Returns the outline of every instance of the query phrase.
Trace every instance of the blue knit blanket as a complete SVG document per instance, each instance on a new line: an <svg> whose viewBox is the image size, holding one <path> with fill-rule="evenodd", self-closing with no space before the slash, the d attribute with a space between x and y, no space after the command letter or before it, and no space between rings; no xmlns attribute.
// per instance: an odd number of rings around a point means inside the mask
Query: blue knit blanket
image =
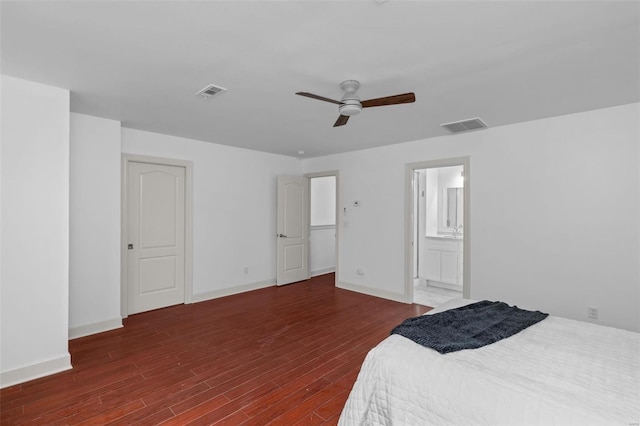
<svg viewBox="0 0 640 426"><path fill-rule="evenodd" d="M476 349L509 337L546 318L549 314L538 311L529 311L521 309L516 306L511 307L503 302L493 302L485 300L458 308L431 315L425 315L407 319L392 330L390 334L399 334L423 346L434 349L442 354L453 352L465 349Z"/></svg>

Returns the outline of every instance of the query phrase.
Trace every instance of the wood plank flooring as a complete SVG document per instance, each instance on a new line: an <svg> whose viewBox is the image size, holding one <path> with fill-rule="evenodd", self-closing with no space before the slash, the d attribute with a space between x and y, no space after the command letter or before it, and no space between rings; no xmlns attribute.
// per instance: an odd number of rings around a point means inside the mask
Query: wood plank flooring
<svg viewBox="0 0 640 426"><path fill-rule="evenodd" d="M190 305L180 305L131 316L124 321L124 328L70 341L73 370L3 389L0 393L0 419L2 425L106 424L237 425L332 425L336 423L366 353L389 334L390 329L408 317L419 315L431 309L425 306L403 304L334 288L334 274L327 274L307 281L282 287L273 287Z"/></svg>

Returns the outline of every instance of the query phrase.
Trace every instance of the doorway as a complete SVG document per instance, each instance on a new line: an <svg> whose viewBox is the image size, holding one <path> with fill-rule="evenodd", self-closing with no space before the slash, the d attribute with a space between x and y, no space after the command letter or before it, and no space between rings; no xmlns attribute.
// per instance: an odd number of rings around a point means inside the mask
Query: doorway
<svg viewBox="0 0 640 426"><path fill-rule="evenodd" d="M121 312L123 316L178 304L191 302L192 235L191 214L191 163L184 161L123 154L122 183L122 239Z"/></svg>
<svg viewBox="0 0 640 426"><path fill-rule="evenodd" d="M276 244L277 248L276 285L283 285L306 280L311 277L335 272L335 283L338 279L338 255L339 227L337 227L339 178L338 170L325 172L307 174L303 176L278 176L277 185L277 215Z"/></svg>
<svg viewBox="0 0 640 426"><path fill-rule="evenodd" d="M434 307L452 299L462 297L468 298L470 293L469 248L470 233L469 200L470 196L469 157L415 163L407 165L407 207L406 227L407 245L405 252L406 274L405 291L408 302Z"/></svg>
<svg viewBox="0 0 640 426"><path fill-rule="evenodd" d="M308 175L309 182L310 204L309 211L310 215L309 242L310 240L309 255L310 273L311 277L336 272L337 228L337 175L333 174Z"/></svg>

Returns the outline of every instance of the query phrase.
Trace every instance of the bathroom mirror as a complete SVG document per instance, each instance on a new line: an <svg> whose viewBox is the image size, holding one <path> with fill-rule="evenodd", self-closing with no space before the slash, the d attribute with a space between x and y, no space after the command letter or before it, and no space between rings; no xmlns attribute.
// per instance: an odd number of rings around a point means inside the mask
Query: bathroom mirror
<svg viewBox="0 0 640 426"><path fill-rule="evenodd" d="M449 228L461 227L463 224L463 188L446 188L446 227Z"/></svg>

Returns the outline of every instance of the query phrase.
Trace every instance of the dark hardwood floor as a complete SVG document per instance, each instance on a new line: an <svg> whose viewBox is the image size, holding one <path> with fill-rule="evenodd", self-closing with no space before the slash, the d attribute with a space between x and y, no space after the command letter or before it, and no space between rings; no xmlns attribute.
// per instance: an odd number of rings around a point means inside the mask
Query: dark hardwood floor
<svg viewBox="0 0 640 426"><path fill-rule="evenodd" d="M56 424L137 424L258 425L271 424L332 425L336 423L366 353L389 334L389 330L406 318L422 314L431 308L418 305L407 305L335 288L333 273L283 287L273 287L190 305L180 305L131 316L124 321L124 328L70 341L69 346L74 368L69 371L0 390L1 406L0 417L2 425L25 424L51 425Z"/></svg>

